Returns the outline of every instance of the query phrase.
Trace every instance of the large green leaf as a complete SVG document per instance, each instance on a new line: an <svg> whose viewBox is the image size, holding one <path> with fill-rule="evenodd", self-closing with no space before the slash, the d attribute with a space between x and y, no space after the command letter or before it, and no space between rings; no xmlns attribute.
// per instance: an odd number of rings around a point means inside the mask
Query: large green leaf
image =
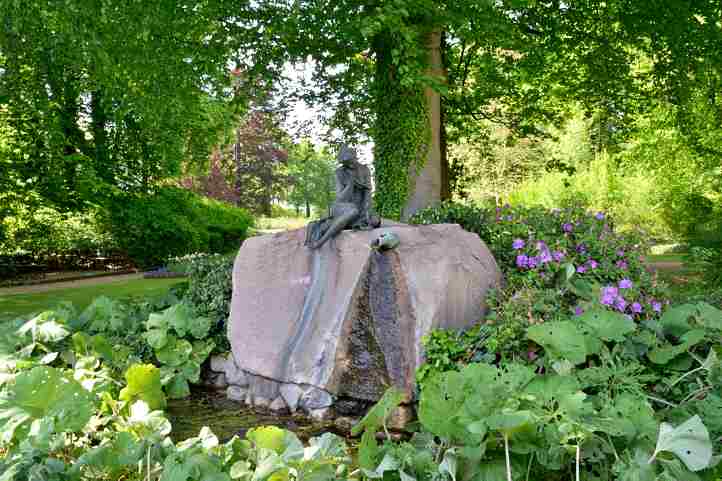
<svg viewBox="0 0 722 481"><path fill-rule="evenodd" d="M146 402L152 410L161 409L165 408L166 404L166 400L162 390L160 371L158 368L150 364L134 364L127 369L125 376L127 386L120 391L120 399L131 403L137 400L141 400Z"/></svg>
<svg viewBox="0 0 722 481"><path fill-rule="evenodd" d="M695 316L697 312L697 306L693 304L681 304L683 305L672 306L666 310L659 320L660 327L662 327L666 334L678 337L684 334L692 328L689 322L689 320Z"/></svg>
<svg viewBox="0 0 722 481"><path fill-rule="evenodd" d="M694 416L676 428L666 423L660 425L659 435L653 458L660 452L665 451L674 453L691 471L698 471L708 467L712 459L712 445L708 432L698 415Z"/></svg>
<svg viewBox="0 0 722 481"><path fill-rule="evenodd" d="M17 333L22 336L30 333L34 342L40 342L47 343L60 341L68 336L70 332L66 326L64 320L59 318L54 311L46 311L29 320L18 329Z"/></svg>
<svg viewBox="0 0 722 481"><path fill-rule="evenodd" d="M500 432L507 436L523 429L534 423L535 417L531 411L525 410L520 411L504 412L492 415L486 418L486 424L490 430Z"/></svg>
<svg viewBox="0 0 722 481"><path fill-rule="evenodd" d="M171 431L172 427L169 420L165 418L163 411L157 410L152 410L146 402L141 399L130 404L129 415L119 422L119 430L126 431L133 433L137 438L142 439L152 438L157 441L161 440L167 436Z"/></svg>
<svg viewBox="0 0 722 481"><path fill-rule="evenodd" d="M72 473L76 475L80 474L82 466L90 466L97 470L105 473L110 477L114 479L118 479L124 470L136 467L139 461L143 459L146 451L146 446L134 438L130 432L112 432L112 437L102 444L87 451L74 463Z"/></svg>
<svg viewBox="0 0 722 481"><path fill-rule="evenodd" d="M594 309L584 313L577 319L590 328L596 336L606 341L612 341L623 342L626 336L636 329L636 325L631 318L622 314L604 309Z"/></svg>
<svg viewBox="0 0 722 481"><path fill-rule="evenodd" d="M418 410L419 419L424 428L435 435L448 439L467 436L468 434L465 427L458 422L458 414L466 399L466 378L460 373L451 371L444 373L438 374L426 382L421 393Z"/></svg>
<svg viewBox="0 0 722 481"><path fill-rule="evenodd" d="M167 344L168 338L168 330L160 328L152 328L145 332L144 337L149 345L154 349L159 349L163 348Z"/></svg>
<svg viewBox="0 0 722 481"><path fill-rule="evenodd" d="M170 335L164 347L155 351L156 357L162 364L174 367L179 367L190 359L193 348L192 344L188 341L184 339L179 339L174 336Z"/></svg>
<svg viewBox="0 0 722 481"><path fill-rule="evenodd" d="M722 331L722 310L704 302L697 304L699 312L699 323L706 328Z"/></svg>
<svg viewBox="0 0 722 481"><path fill-rule="evenodd" d="M275 426L262 426L248 430L246 437L249 440L258 448L268 449L280 455L284 452L287 446L287 431Z"/></svg>
<svg viewBox="0 0 722 481"><path fill-rule="evenodd" d="M19 374L15 379L15 383L0 395L0 426L2 432L0 439L3 443L10 443L14 439L22 438L27 434L31 422L38 421L51 427L53 432L73 432L81 430L88 423L93 411L92 395L71 377L52 367L41 366Z"/></svg>
<svg viewBox="0 0 722 481"><path fill-rule="evenodd" d="M549 322L532 326L527 329L527 336L533 341L543 347L550 356L557 359L566 359L575 364L580 364L586 360L587 352L587 345L585 337L577 326L573 323L569 321L558 321L556 322Z"/></svg>
<svg viewBox="0 0 722 481"><path fill-rule="evenodd" d="M676 345L668 344L654 349L647 354L647 356L654 364L666 364L668 363L681 354L686 352L695 345L704 340L706 333L702 330L691 330L683 335L680 339L680 344Z"/></svg>
<svg viewBox="0 0 722 481"><path fill-rule="evenodd" d="M404 398L404 393L397 388L392 386L387 390L379 401L371 408L360 422L353 427L351 431L352 435L358 435L363 429L374 431L374 432L384 424L386 419L396 407L400 405Z"/></svg>
<svg viewBox="0 0 722 481"><path fill-rule="evenodd" d="M189 330L190 334L197 339L202 339L206 337L211 327L212 322L210 318L206 317L197 317L190 323Z"/></svg>
<svg viewBox="0 0 722 481"><path fill-rule="evenodd" d="M101 296L93 300L93 302L80 314L80 326L87 326L90 331L99 332L104 332L109 331L118 332L127 329L127 316L123 304L113 300L105 296Z"/></svg>
<svg viewBox="0 0 722 481"><path fill-rule="evenodd" d="M165 385L165 387L168 397L172 399L181 399L190 396L190 387L187 379L182 375L176 373Z"/></svg>

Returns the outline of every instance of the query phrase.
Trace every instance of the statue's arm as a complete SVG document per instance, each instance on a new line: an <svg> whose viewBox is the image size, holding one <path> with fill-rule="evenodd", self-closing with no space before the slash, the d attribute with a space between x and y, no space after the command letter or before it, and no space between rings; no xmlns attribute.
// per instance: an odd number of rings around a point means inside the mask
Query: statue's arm
<svg viewBox="0 0 722 481"><path fill-rule="evenodd" d="M340 170L338 170L335 177L336 183L336 202L348 202L351 198L353 187L353 182L345 182L345 177Z"/></svg>

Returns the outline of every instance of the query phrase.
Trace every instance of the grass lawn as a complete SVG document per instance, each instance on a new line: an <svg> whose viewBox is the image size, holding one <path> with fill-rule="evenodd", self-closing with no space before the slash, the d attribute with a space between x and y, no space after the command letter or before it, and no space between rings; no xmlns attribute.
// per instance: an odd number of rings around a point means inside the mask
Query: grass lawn
<svg viewBox="0 0 722 481"><path fill-rule="evenodd" d="M687 254L683 253L666 253L664 254L651 254L646 257L648 262L680 262L684 263L687 258Z"/></svg>
<svg viewBox="0 0 722 481"><path fill-rule="evenodd" d="M133 279L115 282L109 282L37 292L10 294L4 294L0 292L0 320L6 320L52 308L62 301L70 301L79 309L83 309L95 298L99 296L106 296L112 298L121 298L131 296L152 296L165 294L171 286L184 280L172 277L171 279Z"/></svg>

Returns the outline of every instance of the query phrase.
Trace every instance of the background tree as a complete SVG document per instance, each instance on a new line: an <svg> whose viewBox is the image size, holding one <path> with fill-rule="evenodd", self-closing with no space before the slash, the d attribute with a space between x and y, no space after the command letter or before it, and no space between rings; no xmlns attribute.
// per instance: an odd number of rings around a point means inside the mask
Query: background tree
<svg viewBox="0 0 722 481"><path fill-rule="evenodd" d="M238 205L263 215L270 216L272 200L282 197L288 182L288 178L284 171L284 167L288 160L288 153L286 147L289 142L286 134L281 128L278 121L271 112L257 110L249 113L242 121L236 132L236 140L233 146L233 160L235 171L235 186L238 197Z"/></svg>
<svg viewBox="0 0 722 481"><path fill-rule="evenodd" d="M305 211L305 216L310 218L312 206L322 215L328 211L335 197L334 173L335 161L326 149L318 150L306 139L292 147L289 153L288 170L290 187L288 197L288 201L296 207L297 211L302 207Z"/></svg>
<svg viewBox="0 0 722 481"><path fill-rule="evenodd" d="M3 21L0 31L0 101L4 122L13 129L12 148L4 153L4 165L19 181L14 188L17 193L34 191L39 199L59 208L74 209L104 201L113 192L148 191L155 181L178 174L182 161L189 158L206 159L209 147L216 142L216 130L241 98L231 88L227 62L233 51L224 27L232 18L231 2L116 2L109 0L73 0L65 2L2 0Z"/></svg>
<svg viewBox="0 0 722 481"><path fill-rule="evenodd" d="M659 95L681 105L694 98L688 80L717 72L720 57L719 6L715 1L636 2L629 0L579 2L545 2L510 0L491 2L433 2L426 0L399 0L391 2L309 0L290 3L270 1L255 2L252 7L264 34L254 45L256 50L276 54L275 61L314 59L314 88L305 91L307 99L333 105L336 111L329 124L350 133L369 132L374 141L378 205L383 215L397 217L408 210L412 193L424 191L427 203L448 196L450 179L446 158L446 124L463 133L469 118L494 120L520 133L530 132L540 123L561 120L565 100L579 101L588 112L599 112L600 125L612 125L640 107L645 95ZM597 146L608 141L600 136Z"/></svg>

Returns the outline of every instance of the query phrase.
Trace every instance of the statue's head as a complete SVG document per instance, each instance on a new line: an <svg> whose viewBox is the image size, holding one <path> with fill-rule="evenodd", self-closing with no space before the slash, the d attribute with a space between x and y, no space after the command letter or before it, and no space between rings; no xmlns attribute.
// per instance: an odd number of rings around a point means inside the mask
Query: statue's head
<svg viewBox="0 0 722 481"><path fill-rule="evenodd" d="M338 156L338 161L343 165L349 167L353 166L357 161L357 154L355 150L351 148L346 144L342 144Z"/></svg>

